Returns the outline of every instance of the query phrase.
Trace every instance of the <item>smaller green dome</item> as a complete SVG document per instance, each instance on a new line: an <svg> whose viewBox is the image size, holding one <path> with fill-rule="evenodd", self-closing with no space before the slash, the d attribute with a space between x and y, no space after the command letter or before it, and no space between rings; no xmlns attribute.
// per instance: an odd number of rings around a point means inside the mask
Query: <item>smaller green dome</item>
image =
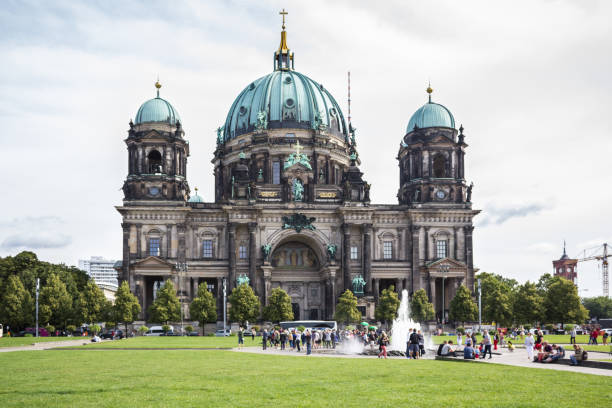
<svg viewBox="0 0 612 408"><path fill-rule="evenodd" d="M409 133L414 130L415 126L419 128L443 127L455 129L455 122L452 113L443 105L432 102L431 97L433 90L429 85L426 91L429 95L429 101L415 112L410 119L405 133Z"/></svg>
<svg viewBox="0 0 612 408"><path fill-rule="evenodd" d="M188 202L191 203L200 203L204 202L203 198L198 194L198 190L199 189L195 188L195 194L189 198Z"/></svg>
<svg viewBox="0 0 612 408"><path fill-rule="evenodd" d="M158 80L155 85L157 89L157 97L149 100L143 103L138 110L134 123L139 124L155 122L161 122L173 125L180 121L180 117L178 113L170 103L159 96L159 90L161 86Z"/></svg>

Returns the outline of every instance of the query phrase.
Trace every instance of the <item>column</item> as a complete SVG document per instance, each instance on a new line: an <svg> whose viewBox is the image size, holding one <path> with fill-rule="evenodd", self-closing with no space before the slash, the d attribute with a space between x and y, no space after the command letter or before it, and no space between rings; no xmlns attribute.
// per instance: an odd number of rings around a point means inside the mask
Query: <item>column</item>
<svg viewBox="0 0 612 408"><path fill-rule="evenodd" d="M229 230L227 235L228 239L227 245L228 251L228 258L229 262L228 277L227 287L229 292L235 287L236 283L236 275L235 277L236 269L236 254L235 241L236 223L229 223L228 226Z"/></svg>
<svg viewBox="0 0 612 408"><path fill-rule="evenodd" d="M137 242L137 259L141 259L142 257L142 226L143 225L139 224L136 227L136 232L137 232L136 236Z"/></svg>
<svg viewBox="0 0 612 408"><path fill-rule="evenodd" d="M171 247L172 225L167 225L166 230L166 251L165 249L166 256L164 257L168 258L171 258Z"/></svg>
<svg viewBox="0 0 612 408"><path fill-rule="evenodd" d="M372 224L365 224L362 226L363 232L363 263L364 279L366 283L365 293L368 295L371 295L372 289L372 282L371 267L372 263L371 250L371 242Z"/></svg>
<svg viewBox="0 0 612 408"><path fill-rule="evenodd" d="M432 258L430 258L429 249L430 249L429 240L430 236L429 235L430 227L424 227L425 231L425 238L424 243L425 255L424 259L426 263L427 262Z"/></svg>
<svg viewBox="0 0 612 408"><path fill-rule="evenodd" d="M380 284L380 279L374 279L373 284L374 282L374 293L375 301L378 302L380 294L380 287L379 282Z"/></svg>
<svg viewBox="0 0 612 408"><path fill-rule="evenodd" d="M191 295L192 300L197 297L198 293L198 279L197 277L193 277L192 280L192 297Z"/></svg>
<svg viewBox="0 0 612 408"><path fill-rule="evenodd" d="M222 322L223 318L223 277L217 277L216 303L217 307L217 316L218 314L217 320Z"/></svg>
<svg viewBox="0 0 612 408"><path fill-rule="evenodd" d="M430 275L429 278L430 292L429 297L430 302L433 304L434 308L434 312L436 312L438 308L437 309L436 300L436 294L435 296L436 291L435 278Z"/></svg>
<svg viewBox="0 0 612 408"><path fill-rule="evenodd" d="M177 258L177 262L184 263L186 260L186 240L185 236L186 232L186 228L185 224L177 224L178 245Z"/></svg>
<svg viewBox="0 0 612 408"><path fill-rule="evenodd" d="M352 290L351 285L350 260L350 225L345 223L342 224L343 240L343 275L344 289Z"/></svg>
<svg viewBox="0 0 612 408"><path fill-rule="evenodd" d="M420 272L419 267L420 267L419 244L420 227L416 226L412 226L412 267L411 286L410 291L413 293L420 289L421 289L421 285Z"/></svg>
<svg viewBox="0 0 612 408"><path fill-rule="evenodd" d="M472 236L474 228L472 225L464 227L464 238L465 254L467 266L466 286L470 291L474 292L474 281L473 258L473 245Z"/></svg>
<svg viewBox="0 0 612 408"><path fill-rule="evenodd" d="M121 282L127 279L129 275L130 252L129 241L131 227L131 223L125 223L125 222L121 224L123 232L123 250L122 269L122 273L118 280Z"/></svg>
<svg viewBox="0 0 612 408"><path fill-rule="evenodd" d="M453 230L453 257L456 261L457 260L459 259L458 242L458 236L457 231L458 233L458 227L454 227Z"/></svg>
<svg viewBox="0 0 612 408"><path fill-rule="evenodd" d="M396 291L400 296L403 289L403 279L399 278L396 278Z"/></svg>
<svg viewBox="0 0 612 408"><path fill-rule="evenodd" d="M256 232L257 222L248 222L249 244L249 277L251 286L257 293L256 276L257 248L256 250Z"/></svg>

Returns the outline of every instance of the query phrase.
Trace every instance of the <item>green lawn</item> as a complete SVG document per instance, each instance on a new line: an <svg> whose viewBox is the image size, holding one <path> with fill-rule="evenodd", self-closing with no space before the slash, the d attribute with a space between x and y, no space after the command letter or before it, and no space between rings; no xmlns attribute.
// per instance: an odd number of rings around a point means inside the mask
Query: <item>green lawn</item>
<svg viewBox="0 0 612 408"><path fill-rule="evenodd" d="M34 337L2 337L0 340L0 347L12 347L25 346L30 345L34 343L54 341L79 340L80 339L87 341L90 339L86 337L39 337L38 339Z"/></svg>
<svg viewBox="0 0 612 408"><path fill-rule="evenodd" d="M153 336L147 337L140 336L121 340L106 341L99 343L90 343L83 347L92 348L233 348L238 346L238 338L234 336L226 337L190 336L178 337ZM254 341L249 337L244 339L244 347L261 346L261 337L255 337ZM84 346L76 346L79 348Z"/></svg>
<svg viewBox="0 0 612 408"><path fill-rule="evenodd" d="M612 402L612 379L608 377L533 368L522 368L491 364L425 360L413 361L402 359L381 360L377 359L313 358L214 351L66 350L26 351L0 354L0 397L3 407L170 407L213 406L284 407L319 406L356 407L370 406L519 407L549 407L610 406ZM559 384L579 384L579 386L559 386Z"/></svg>

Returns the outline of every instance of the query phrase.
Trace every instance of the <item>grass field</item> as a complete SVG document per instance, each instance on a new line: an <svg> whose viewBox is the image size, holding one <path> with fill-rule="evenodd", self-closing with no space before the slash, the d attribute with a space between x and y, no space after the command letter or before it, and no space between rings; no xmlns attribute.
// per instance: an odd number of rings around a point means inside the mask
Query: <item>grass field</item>
<svg viewBox="0 0 612 408"><path fill-rule="evenodd" d="M25 346L30 345L34 343L54 341L58 341L75 340L82 339L88 342L89 338L85 337L41 337L37 338L33 337L2 337L0 340L0 347L12 347Z"/></svg>
<svg viewBox="0 0 612 408"><path fill-rule="evenodd" d="M507 406L518 407L553 406L557 407L608 406L612 403L612 379L607 377L533 368L523 368L489 364L424 360L416 361L401 359L381 360L377 359L311 358L214 351L67 350L27 351L0 354L0 397L3 407L67 407L103 407L246 406L251 407L288 406L292 407L315 406L361 407L366 406L431 406L460 407ZM577 386L559 387L559 384L581 384Z"/></svg>
<svg viewBox="0 0 612 408"><path fill-rule="evenodd" d="M106 341L99 343L90 343L85 346L87 348L234 348L238 346L238 340L236 336L226 337L188 336L182 337L164 337L166 336L155 337L157 336L145 337L140 336L132 338L120 340ZM256 337L254 341L249 337L244 339L244 347L261 346L261 337ZM79 348L84 346L76 346Z"/></svg>

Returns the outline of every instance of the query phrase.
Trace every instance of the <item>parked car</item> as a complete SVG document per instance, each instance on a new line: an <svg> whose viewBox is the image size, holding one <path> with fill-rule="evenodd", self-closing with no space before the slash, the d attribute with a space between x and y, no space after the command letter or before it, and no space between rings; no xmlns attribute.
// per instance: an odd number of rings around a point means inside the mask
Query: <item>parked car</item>
<svg viewBox="0 0 612 408"><path fill-rule="evenodd" d="M159 336L164 335L164 330L163 332L162 326L152 326L148 331L144 333L144 336ZM169 330L168 335L174 335L174 329L171 325Z"/></svg>
<svg viewBox="0 0 612 408"><path fill-rule="evenodd" d="M36 336L36 329L31 327L29 327L24 330L19 332L17 335L18 337L22 337L26 334L31 334L32 336ZM44 328L39 327L39 337L47 337L49 336L49 332Z"/></svg>
<svg viewBox="0 0 612 408"><path fill-rule="evenodd" d="M125 336L122 330L109 330L105 332L101 334L100 333L100 338L103 339L109 340L120 339L124 338Z"/></svg>
<svg viewBox="0 0 612 408"><path fill-rule="evenodd" d="M231 335L231 329L225 329L225 334L223 329L220 329L216 331L215 334L216 337L226 337Z"/></svg>

